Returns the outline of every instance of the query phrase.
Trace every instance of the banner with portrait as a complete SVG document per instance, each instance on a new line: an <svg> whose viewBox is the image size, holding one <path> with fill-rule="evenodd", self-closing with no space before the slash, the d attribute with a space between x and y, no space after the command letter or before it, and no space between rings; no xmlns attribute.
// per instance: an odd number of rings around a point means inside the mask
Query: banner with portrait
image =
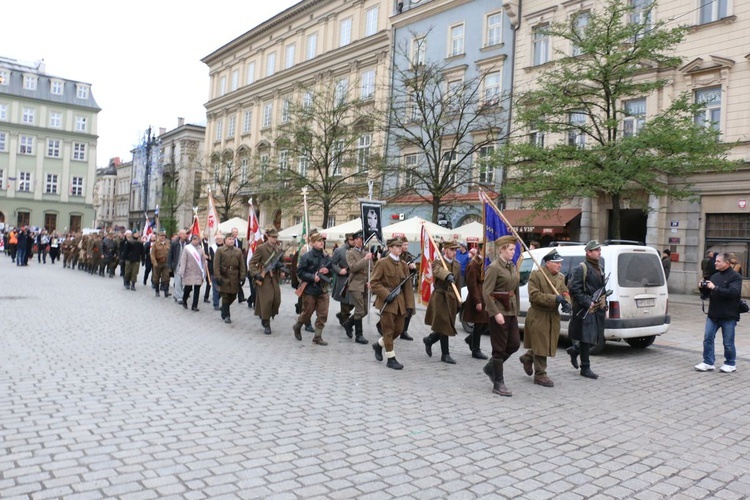
<svg viewBox="0 0 750 500"><path fill-rule="evenodd" d="M365 246L377 243L384 247L382 228L382 208L384 204L382 201L368 200L360 200L361 217L363 228Z"/></svg>

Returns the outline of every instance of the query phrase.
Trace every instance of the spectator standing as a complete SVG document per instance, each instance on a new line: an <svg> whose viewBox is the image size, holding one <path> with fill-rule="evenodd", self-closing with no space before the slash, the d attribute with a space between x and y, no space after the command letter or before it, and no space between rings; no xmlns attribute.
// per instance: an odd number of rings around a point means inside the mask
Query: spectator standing
<svg viewBox="0 0 750 500"><path fill-rule="evenodd" d="M671 269L671 251L668 249L664 249L662 254L662 258L661 260L665 275L665 278L668 280Z"/></svg>

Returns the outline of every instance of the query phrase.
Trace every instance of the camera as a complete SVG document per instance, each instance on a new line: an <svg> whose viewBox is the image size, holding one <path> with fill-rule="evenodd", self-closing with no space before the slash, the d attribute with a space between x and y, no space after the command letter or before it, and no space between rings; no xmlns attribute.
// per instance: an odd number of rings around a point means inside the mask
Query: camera
<svg viewBox="0 0 750 500"><path fill-rule="evenodd" d="M699 284L698 288L700 292L700 298L703 300L709 299L710 297L711 292L708 286L708 280L702 280Z"/></svg>

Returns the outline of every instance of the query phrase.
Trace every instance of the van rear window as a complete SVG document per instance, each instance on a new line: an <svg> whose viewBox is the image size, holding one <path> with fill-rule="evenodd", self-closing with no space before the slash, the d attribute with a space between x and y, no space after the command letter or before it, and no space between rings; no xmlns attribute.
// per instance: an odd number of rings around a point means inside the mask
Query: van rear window
<svg viewBox="0 0 750 500"><path fill-rule="evenodd" d="M654 287L663 286L665 282L664 274L661 261L657 255L646 253L623 253L618 256L618 283L620 287L628 288L643 287Z"/></svg>

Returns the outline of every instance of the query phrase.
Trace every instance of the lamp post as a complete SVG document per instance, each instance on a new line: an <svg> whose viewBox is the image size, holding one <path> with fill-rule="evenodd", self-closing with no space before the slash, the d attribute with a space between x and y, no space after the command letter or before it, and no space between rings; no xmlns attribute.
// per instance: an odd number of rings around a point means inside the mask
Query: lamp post
<svg viewBox="0 0 750 500"><path fill-rule="evenodd" d="M148 213L149 185L151 170L151 152L153 147L158 145L158 141L156 137L152 135L152 130L150 125L147 131L147 135L145 145L145 150L146 154L145 165L144 194L144 212Z"/></svg>

